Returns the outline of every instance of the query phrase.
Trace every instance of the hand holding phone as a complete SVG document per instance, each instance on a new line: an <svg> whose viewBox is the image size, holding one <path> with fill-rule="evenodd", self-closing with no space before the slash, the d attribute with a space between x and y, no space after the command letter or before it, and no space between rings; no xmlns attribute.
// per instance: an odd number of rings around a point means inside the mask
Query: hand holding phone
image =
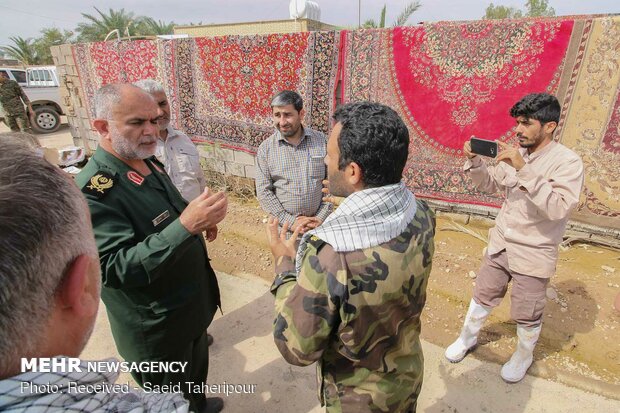
<svg viewBox="0 0 620 413"><path fill-rule="evenodd" d="M470 140L471 153L489 157L494 158L498 155L498 145L496 141L487 140L475 137L472 137Z"/></svg>

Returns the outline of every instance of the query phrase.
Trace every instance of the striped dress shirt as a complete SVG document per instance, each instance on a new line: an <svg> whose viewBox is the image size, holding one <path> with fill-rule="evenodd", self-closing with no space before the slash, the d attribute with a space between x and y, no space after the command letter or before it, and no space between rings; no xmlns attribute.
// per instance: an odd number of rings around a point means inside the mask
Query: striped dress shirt
<svg viewBox="0 0 620 413"><path fill-rule="evenodd" d="M291 226L297 216L319 217L323 222L331 211L331 205L322 201L322 180L326 178L326 167L324 163L327 139L323 133L308 128L304 128L301 141L297 146L290 144L278 131L262 142L258 149L256 157L256 176L255 181L258 200L263 210L277 218L281 224L288 221Z"/></svg>

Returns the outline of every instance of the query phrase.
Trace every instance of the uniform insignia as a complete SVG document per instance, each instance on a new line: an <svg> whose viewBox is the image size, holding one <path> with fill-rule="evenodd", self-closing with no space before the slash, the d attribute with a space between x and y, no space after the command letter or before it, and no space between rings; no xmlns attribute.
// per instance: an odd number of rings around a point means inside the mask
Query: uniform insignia
<svg viewBox="0 0 620 413"><path fill-rule="evenodd" d="M141 176L141 175L134 171L128 171L127 173L127 177L130 181L139 186L143 183L145 178Z"/></svg>
<svg viewBox="0 0 620 413"><path fill-rule="evenodd" d="M312 235L307 241L308 243L316 248L317 252L327 243L315 235Z"/></svg>
<svg viewBox="0 0 620 413"><path fill-rule="evenodd" d="M107 193L114 185L114 181L113 176L99 170L89 181L82 189L84 193L100 198L104 197Z"/></svg>
<svg viewBox="0 0 620 413"><path fill-rule="evenodd" d="M168 218L170 217L170 212L167 210L152 220L154 226L156 226L163 222Z"/></svg>

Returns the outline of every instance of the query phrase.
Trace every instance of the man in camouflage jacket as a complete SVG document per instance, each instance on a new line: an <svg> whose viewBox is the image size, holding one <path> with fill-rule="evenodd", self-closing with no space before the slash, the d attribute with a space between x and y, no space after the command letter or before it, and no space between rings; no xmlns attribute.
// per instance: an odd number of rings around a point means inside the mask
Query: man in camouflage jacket
<svg viewBox="0 0 620 413"><path fill-rule="evenodd" d="M423 357L419 339L421 325L420 316L425 303L427 282L431 269L434 246L435 218L425 202L417 200L401 181L403 169L407 160L409 141L408 131L401 119L391 108L375 103L364 102L341 106L334 115L336 122L328 142L325 162L328 168L329 188L332 195L346 197L337 210L319 227L305 234L297 251L293 248L297 233L286 240L287 223L278 235L277 219L271 218L267 228L272 251L276 260L276 278L271 289L275 297L274 339L279 350L288 363L304 366L317 362L317 371L319 399L329 412L414 412L422 383Z"/></svg>
<svg viewBox="0 0 620 413"><path fill-rule="evenodd" d="M6 73L0 72L0 103L5 113L5 120L8 127L15 132L28 132L29 126L28 117L23 104L27 105L32 114L32 107L28 98L17 82L8 78Z"/></svg>

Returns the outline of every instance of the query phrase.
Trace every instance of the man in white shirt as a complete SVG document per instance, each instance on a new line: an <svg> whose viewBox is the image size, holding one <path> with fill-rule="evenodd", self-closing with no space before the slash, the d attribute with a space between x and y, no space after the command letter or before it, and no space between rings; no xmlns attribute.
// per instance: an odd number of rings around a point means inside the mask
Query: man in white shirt
<svg viewBox="0 0 620 413"><path fill-rule="evenodd" d="M499 149L495 166L487 165L472 149L469 141L464 143L463 152L467 158L464 169L470 176L476 188L487 193L505 192L505 200L489 234L489 243L460 336L445 350L445 357L452 362L460 362L476 344L479 331L493 308L499 305L507 291L507 286L511 282L511 317L517 324L518 343L514 354L501 370L501 376L506 381L512 383L522 380L533 360L533 351L541 332L543 312L546 302L546 287L555 270L558 253L570 212L577 206L584 178L583 163L578 155L552 138L559 121L561 106L554 96L542 93L526 95L510 109L510 114L517 123L515 131L519 142L519 149L498 141Z"/></svg>
<svg viewBox="0 0 620 413"><path fill-rule="evenodd" d="M200 165L200 158L197 148L188 136L182 132L170 127L170 105L162 85L157 81L150 79L144 79L134 84L152 95L156 101L161 112L159 120L160 136L161 140L158 144L156 155L157 159L164 164L165 169L175 186L186 200L190 202L198 196L205 189L206 185L204 174Z"/></svg>

